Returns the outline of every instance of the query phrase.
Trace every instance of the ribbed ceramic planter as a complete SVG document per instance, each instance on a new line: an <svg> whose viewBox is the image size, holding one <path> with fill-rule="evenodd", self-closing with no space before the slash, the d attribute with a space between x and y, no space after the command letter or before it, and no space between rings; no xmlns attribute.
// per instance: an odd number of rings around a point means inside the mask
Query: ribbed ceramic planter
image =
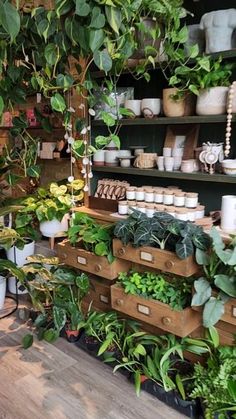
<svg viewBox="0 0 236 419"><path fill-rule="evenodd" d="M227 101L228 93L228 87L220 86L216 87L215 87L208 89L201 90L199 95L197 99L196 111L197 115L218 115L225 114L226 112Z"/></svg>

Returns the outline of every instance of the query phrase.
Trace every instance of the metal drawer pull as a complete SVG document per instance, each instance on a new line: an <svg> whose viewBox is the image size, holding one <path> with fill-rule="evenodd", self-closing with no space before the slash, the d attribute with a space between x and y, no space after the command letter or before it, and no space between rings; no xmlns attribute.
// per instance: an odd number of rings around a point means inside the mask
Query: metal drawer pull
<svg viewBox="0 0 236 419"><path fill-rule="evenodd" d="M125 254L125 250L122 246L122 248L118 249L118 255L123 256Z"/></svg>
<svg viewBox="0 0 236 419"><path fill-rule="evenodd" d="M116 305L121 306L125 303L124 302L122 299L116 299Z"/></svg>
<svg viewBox="0 0 236 419"><path fill-rule="evenodd" d="M165 325L170 325L172 322L171 318L167 317L163 317L162 319L162 323Z"/></svg>
<svg viewBox="0 0 236 419"><path fill-rule="evenodd" d="M96 272L100 272L102 270L102 266L98 264L96 265L95 266L95 270Z"/></svg>
<svg viewBox="0 0 236 419"><path fill-rule="evenodd" d="M166 268L170 269L174 267L174 265L175 265L173 261L169 260L165 262L165 264Z"/></svg>

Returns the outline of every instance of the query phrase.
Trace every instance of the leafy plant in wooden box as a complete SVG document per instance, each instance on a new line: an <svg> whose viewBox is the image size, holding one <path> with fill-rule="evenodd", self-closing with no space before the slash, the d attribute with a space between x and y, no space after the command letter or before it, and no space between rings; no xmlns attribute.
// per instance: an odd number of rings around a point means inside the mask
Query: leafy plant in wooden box
<svg viewBox="0 0 236 419"><path fill-rule="evenodd" d="M134 247L147 246L151 246L174 251L180 259L184 259L194 254L196 249L206 250L210 247L211 241L210 236L204 233L202 228L192 223L178 220L166 213L159 212L155 213L153 218L151 219L141 212L134 210L132 214L125 220L120 221L115 225L114 236L120 239L126 245L131 242Z"/></svg>
<svg viewBox="0 0 236 419"><path fill-rule="evenodd" d="M135 295L139 295L145 298L151 298L159 301L168 305L175 310L181 310L188 306L191 300L191 285L190 281L184 281L183 279L171 278L171 282L168 282L165 278L163 274L157 274L150 272L130 272L128 273L120 273L118 278L124 288L125 292L129 294Z"/></svg>
<svg viewBox="0 0 236 419"><path fill-rule="evenodd" d="M112 250L113 226L111 225L98 224L95 220L83 213L76 212L73 216L71 222L71 226L68 231L68 236L70 243L74 246L78 245L79 247L82 242L85 249L92 252L98 256L106 256L110 264L114 261Z"/></svg>
<svg viewBox="0 0 236 419"><path fill-rule="evenodd" d="M236 261L236 245L235 236L232 237L230 242L226 244L223 241L220 235L215 228L212 228L210 235L212 239L212 246L209 252L205 252L198 248L196 254L197 263L202 266L205 274L205 276L198 279L194 282L194 287L196 292L193 297L192 302L192 306L204 306L203 313L203 325L208 328L218 322L224 313L224 304L231 298L236 298L236 275L235 271ZM217 291L217 295L212 294L215 289Z"/></svg>

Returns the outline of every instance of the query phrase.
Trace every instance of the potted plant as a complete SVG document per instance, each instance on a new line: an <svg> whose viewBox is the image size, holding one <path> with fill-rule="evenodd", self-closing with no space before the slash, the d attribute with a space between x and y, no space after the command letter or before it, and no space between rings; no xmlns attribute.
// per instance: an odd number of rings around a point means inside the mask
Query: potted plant
<svg viewBox="0 0 236 419"><path fill-rule="evenodd" d="M194 274L198 270L198 266L194 261L193 256L197 248L208 249L211 243L211 239L207 234L203 232L202 228L193 224L193 223L177 220L169 214L160 212L156 212L151 220L144 214L135 209L130 216L125 220L120 221L115 224L114 235L117 238L113 242L114 255L122 259L131 260L144 265L179 275L190 276Z"/></svg>
<svg viewBox="0 0 236 419"><path fill-rule="evenodd" d="M233 299L236 298L236 284L235 265L236 261L235 256L236 253L235 240L234 236L229 243L225 244L217 230L213 227L210 233L212 240L212 247L209 252L205 252L198 249L196 256L198 264L203 267L203 269L205 276L203 276L194 281L195 294L193 296L191 305L196 308L204 305L202 317L203 324L206 328L212 326L222 319L230 323L235 324L235 321L232 312L231 305L233 306Z"/></svg>

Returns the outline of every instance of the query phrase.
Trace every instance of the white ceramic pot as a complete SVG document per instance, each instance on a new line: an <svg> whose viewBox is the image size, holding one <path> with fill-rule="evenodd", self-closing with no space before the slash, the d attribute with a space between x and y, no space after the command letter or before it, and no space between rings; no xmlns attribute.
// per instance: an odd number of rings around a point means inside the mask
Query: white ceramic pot
<svg viewBox="0 0 236 419"><path fill-rule="evenodd" d="M109 150L105 151L105 166L118 166L119 162L118 157L119 159L119 150Z"/></svg>
<svg viewBox="0 0 236 419"><path fill-rule="evenodd" d="M157 162L158 170L160 171L164 171L164 156L158 156L157 158Z"/></svg>
<svg viewBox="0 0 236 419"><path fill-rule="evenodd" d="M222 196L221 215L221 229L226 232L229 233L236 233L236 196L232 195L224 195L226 196Z"/></svg>
<svg viewBox="0 0 236 419"><path fill-rule="evenodd" d="M15 246L11 247L7 252L6 251L8 260L9 260L17 264L18 267L22 267L27 261L27 257L33 255L35 251L35 241L29 240L29 242L25 244L23 249L19 249Z"/></svg>
<svg viewBox="0 0 236 419"><path fill-rule="evenodd" d="M95 152L93 156L93 162L94 166L104 166L105 156L105 150L100 150L96 152Z"/></svg>
<svg viewBox="0 0 236 419"><path fill-rule="evenodd" d="M231 8L226 10L219 10L204 14L201 19L200 24L200 29L205 30L206 46L206 53L213 53L221 51L231 50L233 43L233 32L236 27L236 9Z"/></svg>
<svg viewBox="0 0 236 419"><path fill-rule="evenodd" d="M164 157L164 162L165 170L168 171L173 171L174 165L174 157Z"/></svg>
<svg viewBox="0 0 236 419"><path fill-rule="evenodd" d="M60 234L61 233L68 231L68 225L69 215L67 214L65 214L61 221L59 221L55 219L54 220L41 222L39 227L41 232L43 236L48 237L54 237Z"/></svg>
<svg viewBox="0 0 236 419"><path fill-rule="evenodd" d="M16 278L14 277L10 277L8 280L8 289L10 293L15 294L23 295L28 293L27 289L18 281L16 283Z"/></svg>
<svg viewBox="0 0 236 419"><path fill-rule="evenodd" d="M126 108L131 111L134 117L137 117L141 115L141 100L132 100L130 99L125 101L125 108Z"/></svg>
<svg viewBox="0 0 236 419"><path fill-rule="evenodd" d="M221 163L223 171L226 175L235 176L236 174L236 159L226 159L222 161L221 162Z"/></svg>
<svg viewBox="0 0 236 419"><path fill-rule="evenodd" d="M155 116L159 115L161 110L161 103L160 99L156 98L149 98L151 99L145 98L147 99L142 99L141 106L141 110L145 118L152 118Z"/></svg>
<svg viewBox="0 0 236 419"><path fill-rule="evenodd" d="M163 150L163 156L166 157L171 157L172 151L171 147L164 147Z"/></svg>
<svg viewBox="0 0 236 419"><path fill-rule="evenodd" d="M3 309L5 300L6 288L6 278L2 276L0 276L0 310Z"/></svg>
<svg viewBox="0 0 236 419"><path fill-rule="evenodd" d="M228 87L220 86L212 88L201 90L197 99L196 111L197 115L219 115L224 114L226 113L226 109L228 92Z"/></svg>

